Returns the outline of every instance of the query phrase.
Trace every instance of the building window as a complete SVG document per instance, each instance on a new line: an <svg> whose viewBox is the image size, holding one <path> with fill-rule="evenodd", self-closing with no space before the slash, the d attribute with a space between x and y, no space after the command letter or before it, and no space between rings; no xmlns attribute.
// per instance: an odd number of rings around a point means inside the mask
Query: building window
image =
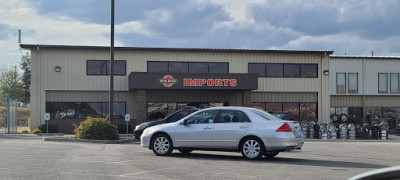
<svg viewBox="0 0 400 180"><path fill-rule="evenodd" d="M162 72L160 73L168 72L168 62L162 62L151 61L147 62L147 72Z"/></svg>
<svg viewBox="0 0 400 180"><path fill-rule="evenodd" d="M302 120L311 121L318 121L318 112L317 107L318 107L317 103L313 102L303 102L299 103L295 102L284 103L280 102L275 102L277 103L266 103L263 105L264 103L251 103L255 106L253 107L261 108L264 106L265 108L264 110L270 113L275 113L273 112L279 113L283 113L280 111L283 111L290 112L294 120L298 121Z"/></svg>
<svg viewBox="0 0 400 180"><path fill-rule="evenodd" d="M46 102L46 112L50 113L51 119L85 119L89 117L95 117L106 118L109 113L109 103L105 102ZM126 112L126 103L122 102L117 102L119 103L114 103L114 118L119 119L123 119Z"/></svg>
<svg viewBox="0 0 400 180"><path fill-rule="evenodd" d="M189 65L189 72L192 73L208 73L208 63L199 62L195 62L195 63L190 62Z"/></svg>
<svg viewBox="0 0 400 180"><path fill-rule="evenodd" d="M261 63L249 63L248 66L248 72L251 73L258 74L259 77L265 77L265 71L266 73L265 64Z"/></svg>
<svg viewBox="0 0 400 180"><path fill-rule="evenodd" d="M267 71L266 76L269 77L283 77L283 64L266 64L266 69Z"/></svg>
<svg viewBox="0 0 400 180"><path fill-rule="evenodd" d="M227 63L209 63L209 73L229 73L229 64Z"/></svg>
<svg viewBox="0 0 400 180"><path fill-rule="evenodd" d="M337 93L346 93L346 73L337 73L336 76L336 87Z"/></svg>
<svg viewBox="0 0 400 180"><path fill-rule="evenodd" d="M318 68L317 64L301 64L301 77L310 78L314 78L318 77Z"/></svg>
<svg viewBox="0 0 400 180"><path fill-rule="evenodd" d="M399 73L391 73L390 76L390 92L393 93L399 93Z"/></svg>
<svg viewBox="0 0 400 180"><path fill-rule="evenodd" d="M387 93L388 91L388 74L386 73L378 73L378 93Z"/></svg>
<svg viewBox="0 0 400 180"><path fill-rule="evenodd" d="M169 62L168 65L168 72L175 73L188 73L189 68L188 67L188 63L186 62Z"/></svg>
<svg viewBox="0 0 400 180"><path fill-rule="evenodd" d="M106 60L87 60L87 75L110 75L110 61ZM119 60L115 60L114 63L114 75L126 76L126 61Z"/></svg>
<svg viewBox="0 0 400 180"><path fill-rule="evenodd" d="M284 77L300 77L300 64L284 64Z"/></svg>
<svg viewBox="0 0 400 180"><path fill-rule="evenodd" d="M179 62L157 61L148 61L147 64L147 72L152 72L173 73L229 73L229 64L224 62L223 63L219 62L214 63L202 62Z"/></svg>
<svg viewBox="0 0 400 180"><path fill-rule="evenodd" d="M356 73L348 73L348 93L358 93L358 74Z"/></svg>

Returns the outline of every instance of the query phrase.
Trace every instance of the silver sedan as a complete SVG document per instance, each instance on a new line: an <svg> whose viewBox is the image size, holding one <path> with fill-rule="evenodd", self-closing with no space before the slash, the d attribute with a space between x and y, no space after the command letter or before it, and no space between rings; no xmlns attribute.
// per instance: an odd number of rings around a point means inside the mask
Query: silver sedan
<svg viewBox="0 0 400 180"><path fill-rule="evenodd" d="M264 111L252 108L240 107L216 107L201 110L186 117L174 123L159 125L148 128L144 131L141 137L141 146L152 149L155 154L161 156L170 155L173 149L176 149L183 153L189 153L194 150L212 150L241 152L243 156L248 159L259 159L264 155L267 157L275 157L279 152L290 151L296 149L300 149L304 143L304 137L300 130L300 126L298 122L282 120Z"/></svg>

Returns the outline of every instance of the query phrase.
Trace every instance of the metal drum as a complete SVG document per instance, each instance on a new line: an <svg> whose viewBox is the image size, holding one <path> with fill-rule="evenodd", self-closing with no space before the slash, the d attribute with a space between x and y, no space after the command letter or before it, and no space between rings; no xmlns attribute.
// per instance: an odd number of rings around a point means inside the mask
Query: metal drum
<svg viewBox="0 0 400 180"><path fill-rule="evenodd" d="M329 139L327 137L327 128L325 124L319 124L320 128L321 139L325 140Z"/></svg>
<svg viewBox="0 0 400 180"><path fill-rule="evenodd" d="M354 124L350 123L351 124L348 124L347 128L349 133L348 136L350 140L355 140L356 134L356 130L355 132L356 126Z"/></svg>
<svg viewBox="0 0 400 180"><path fill-rule="evenodd" d="M336 126L331 122L332 123L328 123L327 128L328 134L328 138L331 139L335 140L337 137L336 130Z"/></svg>
<svg viewBox="0 0 400 180"><path fill-rule="evenodd" d="M381 130L380 135L380 136L382 140L386 140L387 138L387 134L386 130Z"/></svg>
<svg viewBox="0 0 400 180"><path fill-rule="evenodd" d="M302 132L303 132L305 138L309 137L308 136L308 122L306 121L301 121L300 123Z"/></svg>
<svg viewBox="0 0 400 180"><path fill-rule="evenodd" d="M339 125L339 129L340 135L339 133L340 139L347 139L347 124L341 124Z"/></svg>

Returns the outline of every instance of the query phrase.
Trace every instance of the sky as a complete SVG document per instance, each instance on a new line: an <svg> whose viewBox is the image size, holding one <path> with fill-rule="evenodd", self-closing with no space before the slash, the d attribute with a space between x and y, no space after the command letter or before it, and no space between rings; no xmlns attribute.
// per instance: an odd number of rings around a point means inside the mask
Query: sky
<svg viewBox="0 0 400 180"><path fill-rule="evenodd" d="M373 50L375 56L400 56L400 0L394 0L244 0L115 0L115 46L136 47L217 48L252 49L307 50L333 50L335 55L346 55L369 56ZM18 64L22 55L30 52L19 47L18 40L18 29L22 29L22 44L73 45L110 46L110 0L0 0L0 68Z"/></svg>

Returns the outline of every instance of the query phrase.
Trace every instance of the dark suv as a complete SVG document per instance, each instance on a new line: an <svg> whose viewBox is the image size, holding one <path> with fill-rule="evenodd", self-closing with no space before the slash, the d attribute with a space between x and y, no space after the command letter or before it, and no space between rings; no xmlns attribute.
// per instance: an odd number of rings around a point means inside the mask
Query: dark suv
<svg viewBox="0 0 400 180"><path fill-rule="evenodd" d="M153 121L147 122L142 123L136 126L134 132L134 138L136 139L140 139L140 137L144 130L149 127L157 125L162 124L168 123L175 122L193 113L199 110L200 109L194 108L182 108L184 109L175 112L171 114L166 116L164 119L160 120Z"/></svg>

